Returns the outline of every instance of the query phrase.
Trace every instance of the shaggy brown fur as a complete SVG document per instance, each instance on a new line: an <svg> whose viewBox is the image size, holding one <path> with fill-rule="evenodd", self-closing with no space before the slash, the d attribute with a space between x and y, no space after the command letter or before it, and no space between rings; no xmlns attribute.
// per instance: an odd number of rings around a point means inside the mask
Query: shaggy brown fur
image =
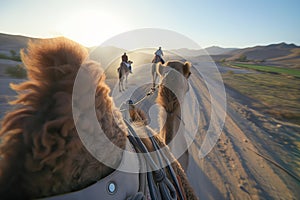
<svg viewBox="0 0 300 200"><path fill-rule="evenodd" d="M29 80L19 85L12 86L19 94L18 99L11 104L18 105L15 110L7 114L2 123L1 135L2 141L0 152L1 156L0 167L0 199L22 199L47 196L68 192L82 188L109 174L112 170L92 157L82 144L75 128L72 113L71 100L74 81L79 68L88 56L87 50L74 42L61 38L41 41L37 43L30 43L27 52L22 51L22 59L27 69ZM103 74L99 80L96 96L97 117L108 137L116 144L122 148L125 146L126 136L120 125L115 122L112 113L114 106L111 99L108 95L110 91L108 87L104 82L105 78ZM88 68L99 67L96 63L89 62L84 66Z"/></svg>
<svg viewBox="0 0 300 200"><path fill-rule="evenodd" d="M129 105L129 112L131 120L131 121L135 122L139 122L144 125L148 125L148 120L146 115L144 111L139 108L135 108L137 107L134 105Z"/></svg>
<svg viewBox="0 0 300 200"><path fill-rule="evenodd" d="M113 143L121 148L125 148L126 138L126 128L122 119L121 113L116 111L112 100L109 96L110 90L104 81L106 77L102 72L98 72L99 64L86 60L88 55L87 50L75 42L62 38L57 38L29 43L28 51L22 51L22 59L27 69L29 80L19 85L11 85L19 94L17 100L13 102L16 108L5 116L0 133L2 140L0 148L0 199L30 199L56 195L81 189L110 174L113 170L95 159L84 147L75 128L72 112L72 92L75 78L80 66L95 72L98 82L95 97L95 108L98 121L105 134ZM174 167L183 184L187 199L196 199L184 173L176 161ZM120 162L123 155L118 152L113 152L104 145L101 152L109 159L114 159L116 168ZM98 134L88 128L86 134ZM88 123L79 118L80 122L88 124L84 127L90 127ZM82 93L82 102L85 102L85 93ZM84 92L88 93L91 88L87 88ZM87 109L93 105L86 105ZM160 141L161 147L165 144Z"/></svg>
<svg viewBox="0 0 300 200"><path fill-rule="evenodd" d="M166 84L160 84L157 100L157 103L162 106L163 109L160 110L160 118L161 116L160 124L161 130L160 135L164 140L166 144L169 144L175 136L179 128L180 123L181 119L181 109L180 104L183 99L178 99L176 95L174 94L172 90L167 87ZM163 65L158 65L157 70L161 77L162 78L165 74L166 66L176 70L181 74L187 79L188 79L191 74L190 69L192 65L188 62L183 63L179 61L170 61ZM184 154L178 160L186 171L188 164L188 151L186 150ZM174 80L168 77L165 77L165 80L177 84L175 87L184 92L184 86L178 84L179 80ZM182 143L186 140L182 139ZM177 78L172 77L175 79Z"/></svg>

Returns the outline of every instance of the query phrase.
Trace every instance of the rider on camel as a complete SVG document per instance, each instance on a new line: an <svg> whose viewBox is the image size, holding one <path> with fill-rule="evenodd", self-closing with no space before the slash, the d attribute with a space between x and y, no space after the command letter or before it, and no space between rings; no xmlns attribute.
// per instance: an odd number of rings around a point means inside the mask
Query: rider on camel
<svg viewBox="0 0 300 200"><path fill-rule="evenodd" d="M161 63L164 64L165 62L162 57L163 55L164 57L162 49L161 48L160 46L158 50L155 51L157 52L153 53L156 55L154 56L159 58Z"/></svg>
<svg viewBox="0 0 300 200"><path fill-rule="evenodd" d="M128 57L126 53L126 51L121 57L122 61L121 65L123 63L129 68L130 72L131 74L132 72L132 71L130 63L128 61Z"/></svg>

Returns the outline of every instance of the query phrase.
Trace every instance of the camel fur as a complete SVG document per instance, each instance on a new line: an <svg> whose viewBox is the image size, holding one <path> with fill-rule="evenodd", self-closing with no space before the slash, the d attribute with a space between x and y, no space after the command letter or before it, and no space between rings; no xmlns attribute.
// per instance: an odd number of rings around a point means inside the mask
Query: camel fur
<svg viewBox="0 0 300 200"><path fill-rule="evenodd" d="M156 84L156 81L159 75L159 74L156 69L158 67L155 67L159 64L163 64L161 62L161 58L157 55L156 54L152 61L151 69L152 79L153 88L155 88Z"/></svg>
<svg viewBox="0 0 300 200"><path fill-rule="evenodd" d="M132 122L139 122L144 125L148 125L148 121L147 117L145 113L142 109L138 108L134 105L129 105L129 112L130 118Z"/></svg>
<svg viewBox="0 0 300 200"><path fill-rule="evenodd" d="M184 97L188 89L188 85L187 80L191 74L190 67L191 69L191 63L187 62L184 63L180 61L168 61L165 65L157 64L157 72L160 76L161 82L159 89L157 98L157 102L161 107L159 117L160 115L160 125L161 129L160 134L166 144L169 145L177 133L179 138L179 144L174 143L170 148L172 151L176 149L178 150L181 148L184 153L179 159L179 161L185 171L187 170L189 159L186 141L183 133L180 132L179 127L181 120L181 104L183 103Z"/></svg>

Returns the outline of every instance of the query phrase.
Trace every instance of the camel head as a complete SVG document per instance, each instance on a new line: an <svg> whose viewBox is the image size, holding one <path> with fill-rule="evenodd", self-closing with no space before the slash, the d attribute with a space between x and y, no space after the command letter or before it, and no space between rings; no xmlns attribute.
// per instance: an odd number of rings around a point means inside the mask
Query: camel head
<svg viewBox="0 0 300 200"><path fill-rule="evenodd" d="M168 61L167 63L163 65L159 64L157 66L157 72L162 78L169 70L167 69L168 67L174 69L180 73L187 79L188 79L191 74L190 67L191 69L191 65L192 66L190 62L186 62L184 63L180 61Z"/></svg>
<svg viewBox="0 0 300 200"><path fill-rule="evenodd" d="M159 64L157 66L157 72L160 76L161 81L160 88L162 93L160 97L157 99L161 99L161 98L165 99L164 101L162 100L157 101L164 104L166 103L169 105L167 102L171 100L175 100L178 102L175 104L182 102L184 99L185 94L187 93L189 89L188 78L190 77L191 73L190 68L191 70L191 63L187 62L184 63L180 61L168 61L167 63L163 65ZM167 100L165 98L168 96L169 100Z"/></svg>

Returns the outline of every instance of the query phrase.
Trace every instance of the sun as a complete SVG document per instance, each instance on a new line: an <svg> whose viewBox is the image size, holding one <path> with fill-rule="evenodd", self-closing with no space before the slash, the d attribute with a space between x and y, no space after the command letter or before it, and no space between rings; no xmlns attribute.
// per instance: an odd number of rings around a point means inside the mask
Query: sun
<svg viewBox="0 0 300 200"><path fill-rule="evenodd" d="M57 29L60 34L81 44L88 47L99 45L106 40L120 33L125 31L126 29L124 22L124 18L120 18L120 17L107 12L100 11L94 10L86 10L71 14L64 19L60 22Z"/></svg>

